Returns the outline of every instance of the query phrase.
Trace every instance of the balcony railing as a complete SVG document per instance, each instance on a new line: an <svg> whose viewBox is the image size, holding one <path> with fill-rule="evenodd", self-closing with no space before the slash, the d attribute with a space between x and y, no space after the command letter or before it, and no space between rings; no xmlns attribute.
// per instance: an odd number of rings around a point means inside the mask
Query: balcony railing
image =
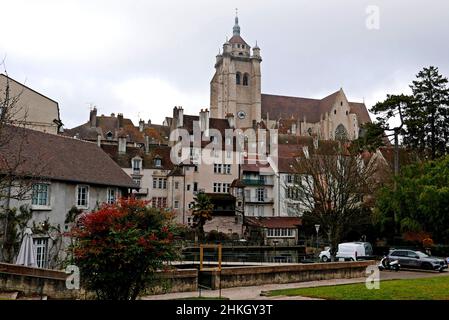
<svg viewBox="0 0 449 320"><path fill-rule="evenodd" d="M272 179L243 179L242 181L245 185L250 186L270 186L274 184Z"/></svg>
<svg viewBox="0 0 449 320"><path fill-rule="evenodd" d="M248 203L273 203L274 201L274 199L273 198L265 197L264 198L258 197L248 197L250 198L245 198L245 202Z"/></svg>

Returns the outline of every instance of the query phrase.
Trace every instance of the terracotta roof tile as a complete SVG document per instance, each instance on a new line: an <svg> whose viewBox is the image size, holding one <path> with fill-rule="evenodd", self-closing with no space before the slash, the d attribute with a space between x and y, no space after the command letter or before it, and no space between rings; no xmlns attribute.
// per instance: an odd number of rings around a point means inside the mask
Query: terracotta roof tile
<svg viewBox="0 0 449 320"><path fill-rule="evenodd" d="M110 186L127 187L135 187L131 178L104 152L94 143L70 138L58 135L48 134L37 131L14 127L5 126L2 130L2 134L8 133L11 138L9 142L1 148L0 153L4 158L2 159L11 163L19 152L20 146L23 142L23 146L21 155L23 162L15 171L15 175L36 176L53 180L67 181L77 183L86 183ZM5 162L0 161L0 171L6 169Z"/></svg>
<svg viewBox="0 0 449 320"><path fill-rule="evenodd" d="M322 99L314 99L299 97L281 96L277 95L263 94L261 96L261 109L262 117L265 117L268 112L270 119L278 120L279 119L289 119L293 118L308 122L315 123L320 121L321 116L330 111L339 91L333 93ZM349 102L350 112L356 114L360 123L371 122L366 106L363 103Z"/></svg>
<svg viewBox="0 0 449 320"><path fill-rule="evenodd" d="M123 118L121 127L119 127L119 118L114 116L97 116L96 127L91 127L90 122L87 122L74 128L65 130L63 135L74 137L84 140L96 141L99 134L103 140L107 140L107 133L112 132L112 140L116 140L120 136L127 137L127 142L144 143L145 141L145 133L153 139L152 143L158 143L167 144L170 130L169 126L165 126L153 124L145 124L144 131L140 132L139 127L134 125L134 124L129 118Z"/></svg>
<svg viewBox="0 0 449 320"><path fill-rule="evenodd" d="M144 148L138 147L127 147L126 152L127 153L121 154L118 153L118 145L102 145L102 149L122 168L131 168L131 161L134 157L139 156L142 160L142 164L144 169L172 170L174 166L170 158L170 152L171 148L168 146L158 146L150 145L149 151L146 155ZM157 157L161 159L161 167L156 167L154 161Z"/></svg>
<svg viewBox="0 0 449 320"><path fill-rule="evenodd" d="M234 44L241 44L248 45L243 39L240 35L234 35L230 38L232 39L229 39L229 43Z"/></svg>
<svg viewBox="0 0 449 320"><path fill-rule="evenodd" d="M266 228L282 228L295 229L302 224L302 219L298 217L245 217L245 224L255 227Z"/></svg>

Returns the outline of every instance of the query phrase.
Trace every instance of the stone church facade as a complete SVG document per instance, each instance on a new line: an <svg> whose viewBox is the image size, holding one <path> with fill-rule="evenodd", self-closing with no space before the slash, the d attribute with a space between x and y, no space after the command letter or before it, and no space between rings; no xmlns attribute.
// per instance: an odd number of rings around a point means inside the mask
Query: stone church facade
<svg viewBox="0 0 449 320"><path fill-rule="evenodd" d="M236 128L248 128L260 125L268 129L278 129L280 133L302 136L314 136L321 140L332 140L339 137L345 137L351 140L358 139L360 127L363 123L370 122L370 118L365 103L349 102L342 88L322 99L315 99L274 95L261 93L261 64L262 60L259 46L251 48L241 36L237 16L233 30L233 36L223 44L223 53L216 56L215 73L210 84L210 104L211 118L225 119L232 114L235 119Z"/></svg>

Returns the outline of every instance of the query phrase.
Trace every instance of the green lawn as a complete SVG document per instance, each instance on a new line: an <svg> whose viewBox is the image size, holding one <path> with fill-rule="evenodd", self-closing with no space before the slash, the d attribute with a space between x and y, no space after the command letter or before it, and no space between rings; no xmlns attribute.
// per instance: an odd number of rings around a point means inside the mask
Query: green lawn
<svg viewBox="0 0 449 320"><path fill-rule="evenodd" d="M379 289L367 290L365 283L342 285L328 286L309 288L303 288L279 290L273 290L268 293L269 296L301 296L325 299L334 300L449 300L449 276L442 277L438 277L414 279L394 280L381 281Z"/></svg>

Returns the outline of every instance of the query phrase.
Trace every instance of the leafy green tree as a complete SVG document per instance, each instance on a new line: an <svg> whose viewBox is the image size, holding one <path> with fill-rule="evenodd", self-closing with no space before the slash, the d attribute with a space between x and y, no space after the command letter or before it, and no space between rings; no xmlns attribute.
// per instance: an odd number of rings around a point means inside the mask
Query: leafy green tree
<svg viewBox="0 0 449 320"><path fill-rule="evenodd" d="M411 165L403 168L400 175L395 178L396 182L396 190L393 190L389 187L382 188L378 194L375 209L378 224L383 235L391 239L394 234L398 236L403 235L408 232L421 233L428 233L432 235L433 239L441 243L449 243L449 215L447 214L449 205L449 155L439 159Z"/></svg>
<svg viewBox="0 0 449 320"><path fill-rule="evenodd" d="M429 149L431 160L439 156L447 154L449 145L448 143L449 133L449 115L448 111L449 107L449 96L448 79L441 75L437 67L431 66L420 71L417 75L411 86L415 103L411 107L407 109L406 118L407 131L404 140L405 144L412 146L421 150Z"/></svg>
<svg viewBox="0 0 449 320"><path fill-rule="evenodd" d="M394 158L394 172L396 176L399 172L399 136L404 133L405 116L408 109L413 109L413 97L401 94L402 95L391 95L389 93L384 101L376 103L371 110L374 114L378 115L377 119L378 123L377 124L378 128L382 128L389 133L385 137L394 136L395 157ZM389 123L394 119L398 119L399 123L393 126Z"/></svg>
<svg viewBox="0 0 449 320"><path fill-rule="evenodd" d="M166 263L177 258L178 251L173 241L176 230L171 213L154 208L149 207L146 202L134 199L120 199L117 204L104 204L96 211L81 216L77 222L77 226L72 229L71 234L76 240L73 249L75 264L80 268L81 282L86 289L96 293L98 299L119 300L134 300L154 283L156 271L165 267Z"/></svg>
<svg viewBox="0 0 449 320"><path fill-rule="evenodd" d="M214 206L211 202L210 198L203 192L199 192L194 199L194 202L192 210L193 220L193 225L192 227L196 229L199 234L200 239L204 239L204 226L206 222L212 219L212 214Z"/></svg>
<svg viewBox="0 0 449 320"><path fill-rule="evenodd" d="M361 130L361 133L358 139L354 140L352 146L356 148L361 152L366 150L372 152L376 151L380 147L385 145L384 138L385 140L385 129L380 123L368 122L360 126Z"/></svg>

